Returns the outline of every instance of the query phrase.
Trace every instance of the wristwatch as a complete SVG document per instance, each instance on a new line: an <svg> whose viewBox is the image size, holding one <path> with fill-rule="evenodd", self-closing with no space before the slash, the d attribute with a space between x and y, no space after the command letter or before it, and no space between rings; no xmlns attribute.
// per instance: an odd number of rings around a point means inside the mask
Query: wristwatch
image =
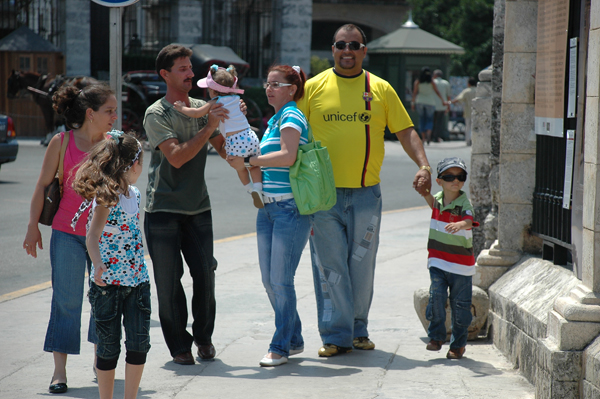
<svg viewBox="0 0 600 399"><path fill-rule="evenodd" d="M245 157L244 158L244 163L245 167L249 168L251 167L253 166L251 166L249 161L251 157L249 156Z"/></svg>
<svg viewBox="0 0 600 399"><path fill-rule="evenodd" d="M419 168L420 170L424 170L428 171L430 175L432 174L431 169L431 167L426 165L424 165Z"/></svg>

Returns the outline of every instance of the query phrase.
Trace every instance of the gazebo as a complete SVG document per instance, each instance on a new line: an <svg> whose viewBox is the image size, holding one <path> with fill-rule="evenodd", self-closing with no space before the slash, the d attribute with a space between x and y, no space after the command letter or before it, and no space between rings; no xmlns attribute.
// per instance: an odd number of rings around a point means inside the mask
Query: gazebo
<svg viewBox="0 0 600 399"><path fill-rule="evenodd" d="M413 22L411 13L407 21L397 30L368 43L369 67L370 71L388 81L395 89L408 111L412 94L412 84L418 77L420 70L423 66L429 66L432 70L439 69L444 72L444 77L448 78L448 69L450 62L450 56L454 54L461 54L465 52L463 48L421 29Z"/></svg>

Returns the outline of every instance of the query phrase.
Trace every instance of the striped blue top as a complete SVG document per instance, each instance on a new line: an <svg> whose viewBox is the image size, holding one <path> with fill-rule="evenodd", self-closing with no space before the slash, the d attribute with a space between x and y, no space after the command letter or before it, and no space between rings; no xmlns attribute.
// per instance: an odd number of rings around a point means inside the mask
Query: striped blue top
<svg viewBox="0 0 600 399"><path fill-rule="evenodd" d="M286 104L269 120L267 129L264 134L260 144L261 155L281 150L280 129L284 129L289 127L301 133L299 145L308 144L308 123L303 113L297 107L295 101L291 101ZM289 167L261 167L262 172L263 190L264 195L273 197L292 193L289 178Z"/></svg>

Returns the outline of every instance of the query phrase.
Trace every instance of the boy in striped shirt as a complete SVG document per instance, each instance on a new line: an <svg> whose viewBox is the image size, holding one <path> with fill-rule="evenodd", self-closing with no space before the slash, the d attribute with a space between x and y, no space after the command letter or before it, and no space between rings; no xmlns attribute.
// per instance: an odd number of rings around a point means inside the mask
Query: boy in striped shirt
<svg viewBox="0 0 600 399"><path fill-rule="evenodd" d="M446 330L445 326L446 314L445 306L449 293L452 317L452 333L449 350L446 356L449 359L461 359L464 353L468 334L468 328L471 322L472 276L475 272L475 261L472 243L472 228L480 225L473 218L472 206L466 194L462 189L467 177L466 163L458 157L444 158L437 166L437 182L443 190L434 195L428 193L424 198L432 209L432 213L428 243L428 265L431 281L429 301L425 315L430 322L428 329L429 342L425 349L438 352L446 340Z"/></svg>

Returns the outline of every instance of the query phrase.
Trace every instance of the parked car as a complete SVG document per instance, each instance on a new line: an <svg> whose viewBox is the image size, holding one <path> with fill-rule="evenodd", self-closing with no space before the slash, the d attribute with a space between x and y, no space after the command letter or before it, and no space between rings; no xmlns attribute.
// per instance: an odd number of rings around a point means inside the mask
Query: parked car
<svg viewBox="0 0 600 399"><path fill-rule="evenodd" d="M5 115L0 114L0 166L5 163L15 161L17 156L18 150L18 144L16 138L16 134L12 118Z"/></svg>

